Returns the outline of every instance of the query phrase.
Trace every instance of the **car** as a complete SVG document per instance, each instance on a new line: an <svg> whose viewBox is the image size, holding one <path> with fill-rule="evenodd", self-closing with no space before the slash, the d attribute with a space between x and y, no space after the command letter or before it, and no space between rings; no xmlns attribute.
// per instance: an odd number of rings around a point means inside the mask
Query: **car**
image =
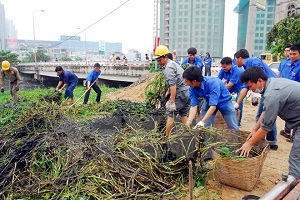
<svg viewBox="0 0 300 200"><path fill-rule="evenodd" d="M280 62L272 62L267 65L270 67L277 75L278 73L278 68L280 64Z"/></svg>

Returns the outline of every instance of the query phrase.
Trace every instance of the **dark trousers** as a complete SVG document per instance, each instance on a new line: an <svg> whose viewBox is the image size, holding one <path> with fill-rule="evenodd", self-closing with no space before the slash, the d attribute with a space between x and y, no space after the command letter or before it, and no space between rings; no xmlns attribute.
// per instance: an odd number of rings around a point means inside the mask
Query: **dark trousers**
<svg viewBox="0 0 300 200"><path fill-rule="evenodd" d="M97 84L95 84L97 83L93 84L91 88L97 93L96 102L99 103L100 101L102 91L101 90ZM84 100L84 102L82 103L87 104L89 98L90 92L92 90L88 90L85 95Z"/></svg>
<svg viewBox="0 0 300 200"><path fill-rule="evenodd" d="M211 66L205 66L205 76L211 76Z"/></svg>

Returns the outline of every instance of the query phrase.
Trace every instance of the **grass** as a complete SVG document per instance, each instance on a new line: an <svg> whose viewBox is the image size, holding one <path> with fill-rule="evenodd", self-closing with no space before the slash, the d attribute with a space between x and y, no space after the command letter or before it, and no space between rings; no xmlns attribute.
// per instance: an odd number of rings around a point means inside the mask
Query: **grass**
<svg viewBox="0 0 300 200"><path fill-rule="evenodd" d="M12 103L12 98L10 94L10 91L6 91L0 95L0 111L1 109L0 118L0 127L4 126L7 124L15 123L15 119L19 116L24 114L31 107L36 103L40 101L41 97L54 94L54 88L48 88L44 89L22 90L18 92L20 100L21 101L14 105ZM69 110L69 106L61 106L61 109L65 111L67 115L74 119L81 120L85 120L90 117L94 115L101 114L96 110L99 110L99 105L95 103L96 93L92 90L90 94L89 104L85 105L82 105L83 100L84 96L79 100L77 99L82 96L86 90L86 88L82 86L77 86L74 91L74 99L79 101ZM102 85L100 87L102 91L101 102L105 99L106 94L117 90L116 88L112 88Z"/></svg>
<svg viewBox="0 0 300 200"><path fill-rule="evenodd" d="M17 105L9 102L11 98L8 90L0 97L0 131L7 134L0 134L0 147L3 152L0 158L0 172L2 165L11 172L7 175L13 179L6 178L12 184L5 188L6 192L0 191L0 198L11 199L125 199L160 199L164 197L168 199L177 199L186 195L186 157L193 153L179 157L174 160L170 158L162 162L160 153L163 149L162 143L184 145L181 134L186 133L185 127L178 128L179 135L173 135L165 141L155 127L151 132L133 126L138 122L147 123L146 111L150 110L146 103L136 104L124 101L105 101L106 94L118 90L101 85L102 92L101 105L95 103L96 94L92 89L88 105L83 105L83 96L71 109L64 101L60 104L42 102L41 98L55 93L54 88L44 89L24 90L19 92L20 101ZM132 118L133 124L118 131L113 137L93 127L93 124L104 124L102 118L96 119L94 118L112 113L119 109ZM208 196L203 186L206 172L199 170L195 175L199 177L195 185L195 197ZM77 86L74 91L75 101L85 92L86 88L82 86ZM152 92L161 85L157 84L152 88L148 87L153 97L157 96ZM208 195L210 199L220 199L216 193ZM19 136L25 128L26 136ZM188 152L185 145L183 151ZM194 146L189 144L188 149ZM26 164L22 169L22 163ZM85 123L90 121L94 123Z"/></svg>

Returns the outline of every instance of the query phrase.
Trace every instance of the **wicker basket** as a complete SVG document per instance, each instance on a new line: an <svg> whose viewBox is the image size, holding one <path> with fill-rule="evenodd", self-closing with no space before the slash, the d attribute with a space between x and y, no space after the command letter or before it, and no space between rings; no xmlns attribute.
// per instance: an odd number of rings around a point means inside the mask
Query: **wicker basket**
<svg viewBox="0 0 300 200"><path fill-rule="evenodd" d="M218 111L215 116L214 122L214 126L212 127L219 129L226 129L228 128L226 123L220 111ZM236 113L236 118L238 122L239 116L239 110L237 110Z"/></svg>
<svg viewBox="0 0 300 200"><path fill-rule="evenodd" d="M239 160L236 158L221 157L221 155L212 148L212 155L213 159L216 159L216 165L214 171L214 175L219 182L230 186L248 191L251 191L254 187L261 173L262 169L268 150L268 142L264 140L260 140L253 148L254 150L259 153L259 156L252 157L247 158L243 160ZM238 138L239 142L242 143L244 142L250 132L246 132L242 131L235 132L235 134L240 134L241 137L233 137L229 130L222 138L218 138L218 140L225 140L226 143L231 142L235 143Z"/></svg>

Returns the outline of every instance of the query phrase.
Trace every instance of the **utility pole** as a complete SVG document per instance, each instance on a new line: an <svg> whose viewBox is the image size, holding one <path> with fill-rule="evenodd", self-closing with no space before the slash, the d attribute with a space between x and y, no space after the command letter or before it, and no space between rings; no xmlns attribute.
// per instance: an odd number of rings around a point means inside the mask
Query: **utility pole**
<svg viewBox="0 0 300 200"><path fill-rule="evenodd" d="M159 9L158 7L159 3L158 5L159 0L154 0L154 21L153 32L154 44L154 48L156 48L159 44L158 45L159 41L158 36L159 35L158 32L159 31L158 24L158 15ZM157 70L157 63L155 60L155 70Z"/></svg>

